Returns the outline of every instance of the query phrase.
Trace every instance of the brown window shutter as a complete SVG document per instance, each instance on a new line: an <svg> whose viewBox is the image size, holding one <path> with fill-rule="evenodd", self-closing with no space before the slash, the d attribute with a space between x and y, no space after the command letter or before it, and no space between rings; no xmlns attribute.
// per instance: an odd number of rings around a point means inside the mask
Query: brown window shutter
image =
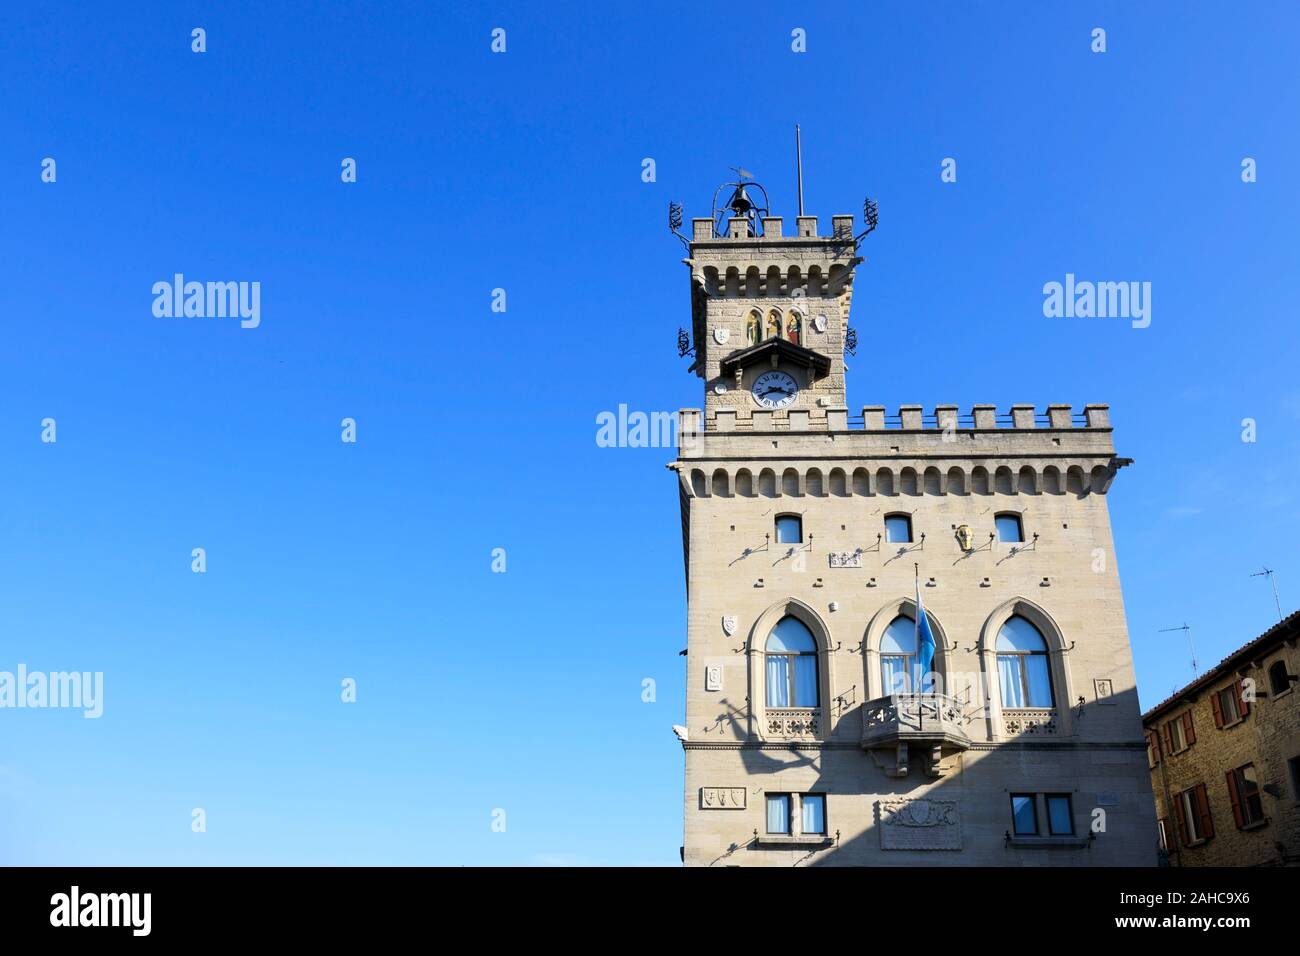
<svg viewBox="0 0 1300 956"><path fill-rule="evenodd" d="M1173 742L1171 726L1172 720L1164 725L1164 734L1167 747L1171 754L1175 752Z"/></svg>
<svg viewBox="0 0 1300 956"><path fill-rule="evenodd" d="M1181 841L1184 846L1190 845L1191 841L1183 804L1183 793L1178 793L1174 795L1173 804L1173 809Z"/></svg>
<svg viewBox="0 0 1300 956"><path fill-rule="evenodd" d="M1196 742L1196 737L1194 729L1192 712L1190 708L1183 714L1184 734L1186 743L1189 747Z"/></svg>
<svg viewBox="0 0 1300 956"><path fill-rule="evenodd" d="M1211 701L1214 720L1216 729L1222 729L1224 723L1221 703L1218 691L1211 694Z"/></svg>
<svg viewBox="0 0 1300 956"><path fill-rule="evenodd" d="M1214 830L1205 784L1198 784L1195 789L1195 799L1204 837L1208 839L1214 837Z"/></svg>
<svg viewBox="0 0 1300 956"><path fill-rule="evenodd" d="M1228 791L1232 808L1235 825L1240 830L1245 823L1241 807L1236 773L1235 770L1227 772L1226 776Z"/></svg>
<svg viewBox="0 0 1300 956"><path fill-rule="evenodd" d="M1153 766L1158 765L1161 758L1160 737L1158 732L1147 732L1148 743L1153 757Z"/></svg>
<svg viewBox="0 0 1300 956"><path fill-rule="evenodd" d="M1236 692L1239 703L1239 709L1240 713L1243 718L1249 714L1250 710L1250 703L1244 697L1243 681L1238 680L1236 684Z"/></svg>
<svg viewBox="0 0 1300 956"><path fill-rule="evenodd" d="M1162 817L1158 818L1158 830L1164 835L1165 850L1173 849L1170 845L1171 841L1171 834L1169 825L1169 821L1167 817Z"/></svg>

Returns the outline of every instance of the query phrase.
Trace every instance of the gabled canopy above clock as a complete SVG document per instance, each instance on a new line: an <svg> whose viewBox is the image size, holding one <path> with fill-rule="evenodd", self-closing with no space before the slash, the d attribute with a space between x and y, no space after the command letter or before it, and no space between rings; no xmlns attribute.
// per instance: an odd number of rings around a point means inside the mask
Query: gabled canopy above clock
<svg viewBox="0 0 1300 956"><path fill-rule="evenodd" d="M775 368L780 364L807 369L813 379L828 375L831 369L831 359L826 355L779 338L770 338L755 345L732 352L720 360L720 373L724 376L731 376L753 365L762 365Z"/></svg>

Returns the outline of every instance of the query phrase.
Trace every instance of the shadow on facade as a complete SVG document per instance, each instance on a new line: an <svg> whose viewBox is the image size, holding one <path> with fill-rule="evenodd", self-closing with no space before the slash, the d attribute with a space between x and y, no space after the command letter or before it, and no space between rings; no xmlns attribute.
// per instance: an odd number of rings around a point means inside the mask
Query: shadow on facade
<svg viewBox="0 0 1300 956"><path fill-rule="evenodd" d="M1135 691L1114 694L1113 703L1086 702L1072 709L1074 733L1064 738L1029 729L1001 741L993 750L945 753L943 777L930 777L925 752L909 747L908 771L905 777L892 777L893 751L882 756L860 748L863 704L850 709L837 721L830 748L781 750L745 748L739 752L745 772L751 777L748 799L762 806L766 792L788 792L791 780L769 785L763 778L801 768L812 768L814 777L799 777L799 791L826 794L828 837L840 839L829 847L791 843L788 849L760 842L764 834L739 834L727 850L708 865L745 865L751 853L788 852L791 866L1040 866L1156 865L1154 803L1141 784L1147 779L1145 759L1136 753L1131 761L1094 762L1094 755L1144 740ZM1013 836L1011 793L1070 793L1072 839L1046 834L1046 820L1039 814L1041 838ZM927 835L882 833L883 826L918 830L958 826L957 849L893 848L927 843ZM1100 832L1093 832L1102 792L1083 790L1080 777L1109 781L1110 773L1120 804L1105 807ZM719 719L741 740L748 739L748 715L729 704ZM882 813L882 801L928 801L930 812ZM970 718L967 733L974 744L987 744L986 717ZM1127 845L1134 839L1147 839L1153 849L1147 862ZM871 822L851 837L845 830L851 819L854 828L865 814ZM1117 726L1116 715L1132 714L1132 727ZM1089 720L1102 727L1090 733Z"/></svg>

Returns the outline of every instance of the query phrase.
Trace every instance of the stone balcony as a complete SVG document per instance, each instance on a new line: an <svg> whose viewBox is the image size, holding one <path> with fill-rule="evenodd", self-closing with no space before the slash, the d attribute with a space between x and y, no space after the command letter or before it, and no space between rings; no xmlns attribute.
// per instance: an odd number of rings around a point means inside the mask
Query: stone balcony
<svg viewBox="0 0 1300 956"><path fill-rule="evenodd" d="M863 704L863 731L861 744L864 749L887 761L889 751L893 752L893 764L883 767L890 777L906 777L909 769L909 748L916 747L926 759L926 774L936 778L943 775L942 760L944 756L968 750L971 742L964 729L966 719L961 704L953 698L940 694L905 694L874 699Z"/></svg>

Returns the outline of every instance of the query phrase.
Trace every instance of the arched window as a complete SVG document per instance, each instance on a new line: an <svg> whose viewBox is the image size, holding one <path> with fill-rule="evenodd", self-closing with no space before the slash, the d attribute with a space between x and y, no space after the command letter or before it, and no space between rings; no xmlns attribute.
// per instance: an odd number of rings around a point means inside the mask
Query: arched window
<svg viewBox="0 0 1300 956"><path fill-rule="evenodd" d="M1040 707L1045 708L1055 706L1046 641L1036 627L1023 617L1013 616L1004 623L998 633L996 643L997 662L1002 705L1009 708Z"/></svg>
<svg viewBox="0 0 1300 956"><path fill-rule="evenodd" d="M802 541L801 517L797 515L778 515L775 520L776 544L796 544Z"/></svg>
<svg viewBox="0 0 1300 956"><path fill-rule="evenodd" d="M881 640L881 667L882 687L884 695L907 694L919 685L916 633L916 624L913 618L900 615L886 629Z"/></svg>
<svg viewBox="0 0 1300 956"><path fill-rule="evenodd" d="M1287 692L1290 688L1290 678L1285 661L1278 661L1271 665L1268 671L1271 693L1274 697Z"/></svg>
<svg viewBox="0 0 1300 956"><path fill-rule="evenodd" d="M885 527L886 543L910 543L912 539L912 530L910 516L903 514L885 516Z"/></svg>
<svg viewBox="0 0 1300 956"><path fill-rule="evenodd" d="M781 320L780 315L776 310L772 310L768 315L767 322L765 329L765 338L779 338L781 334Z"/></svg>
<svg viewBox="0 0 1300 956"><path fill-rule="evenodd" d="M1002 542L1019 543L1024 541L1022 524L1020 516L1014 513L1002 513L995 516L995 524L998 541Z"/></svg>
<svg viewBox="0 0 1300 956"><path fill-rule="evenodd" d="M767 690L766 699L768 707L790 707L811 708L819 705L817 652L816 643L809 629L794 616L786 616L773 627L765 647L766 679Z"/></svg>
<svg viewBox="0 0 1300 956"><path fill-rule="evenodd" d="M761 312L754 310L749 313L746 324L746 343L749 345L756 345L760 340Z"/></svg>
<svg viewBox="0 0 1300 956"><path fill-rule="evenodd" d="M785 336L788 341L796 345L801 345L801 319L798 313L792 313L787 317L786 324L786 331Z"/></svg>

